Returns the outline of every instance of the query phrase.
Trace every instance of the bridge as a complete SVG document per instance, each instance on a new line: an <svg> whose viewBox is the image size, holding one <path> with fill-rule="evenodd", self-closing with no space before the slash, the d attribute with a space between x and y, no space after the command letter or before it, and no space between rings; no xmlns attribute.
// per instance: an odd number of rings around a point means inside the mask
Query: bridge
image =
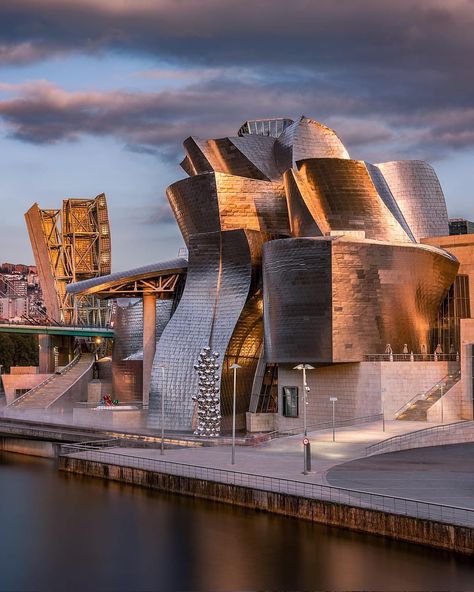
<svg viewBox="0 0 474 592"><path fill-rule="evenodd" d="M80 337L90 337L113 338L114 334L113 328L107 327L103 327L62 325L49 325L0 322L0 333L32 334L37 335L63 336Z"/></svg>

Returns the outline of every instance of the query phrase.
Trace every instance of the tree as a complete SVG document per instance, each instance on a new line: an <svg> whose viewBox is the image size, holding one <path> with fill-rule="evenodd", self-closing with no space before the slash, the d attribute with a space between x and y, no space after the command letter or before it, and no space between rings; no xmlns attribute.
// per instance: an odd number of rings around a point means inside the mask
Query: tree
<svg viewBox="0 0 474 592"><path fill-rule="evenodd" d="M38 338L34 335L29 335L0 333L0 363L3 367L3 371L9 371L12 366L37 366L39 362Z"/></svg>

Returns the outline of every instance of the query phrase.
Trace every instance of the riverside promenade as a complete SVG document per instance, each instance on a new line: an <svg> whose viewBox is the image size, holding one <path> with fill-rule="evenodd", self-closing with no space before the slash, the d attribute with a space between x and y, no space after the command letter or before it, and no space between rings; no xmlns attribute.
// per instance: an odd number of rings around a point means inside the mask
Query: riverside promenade
<svg viewBox="0 0 474 592"><path fill-rule="evenodd" d="M195 496L306 519L313 521L469 553L474 553L474 494L464 496L462 506L455 503L456 484L452 472L446 471L446 482L451 481L452 502L448 503L446 489L436 498L436 487L417 487L414 480L403 489L396 469L392 471L391 465L398 452L375 457L383 465L376 468L384 478L384 493L378 492L376 487L361 489L351 485L349 476L344 477L344 486L331 484L331 472L342 465L348 466L365 456L367 447L383 439L417 429L413 422L386 422L386 432L382 432L380 422L337 429L336 442L332 442L332 429L309 433L312 449L312 473L303 476L302 435L276 439L253 447L236 447L236 465L231 465L231 446L166 449L163 456L159 449L141 449L119 446L114 441L92 446L74 445L62 447L59 464L62 470L152 487L161 490ZM390 473L398 486L392 495L386 479ZM455 476L460 482L473 469L472 464ZM437 464L437 480L442 479L443 470ZM442 459L449 468L449 451ZM426 454L427 448L414 450L418 454ZM423 459L416 462L423 467Z"/></svg>

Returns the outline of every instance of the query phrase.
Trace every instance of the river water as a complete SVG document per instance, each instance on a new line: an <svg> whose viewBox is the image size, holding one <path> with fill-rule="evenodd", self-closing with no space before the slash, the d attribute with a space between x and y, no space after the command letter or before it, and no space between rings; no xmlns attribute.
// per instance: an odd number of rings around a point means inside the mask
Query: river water
<svg viewBox="0 0 474 592"><path fill-rule="evenodd" d="M471 558L300 521L248 510L237 509L221 504L155 492L135 487L57 472L51 461L0 452L0 590L10 592L20 590L36 591L153 590L350 590L408 591L474 590L474 562Z"/></svg>

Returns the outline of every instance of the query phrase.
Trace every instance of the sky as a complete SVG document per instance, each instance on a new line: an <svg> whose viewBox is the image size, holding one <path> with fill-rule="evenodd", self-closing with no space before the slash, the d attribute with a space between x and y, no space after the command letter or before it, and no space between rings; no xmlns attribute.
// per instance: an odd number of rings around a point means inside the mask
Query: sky
<svg viewBox="0 0 474 592"><path fill-rule="evenodd" d="M36 201L42 208L56 208L65 197L92 197L104 191L108 197L113 249L113 269L117 271L176 256L183 243L165 196L166 186L186 176L178 164L183 156L182 141L190 135L207 138L234 135L243 121L253 118L309 116L335 129L353 158L376 162L401 159L423 159L434 165L444 190L450 216L474 219L474 75L474 0L170 0L0 0L0 261L34 263L22 214Z"/></svg>

